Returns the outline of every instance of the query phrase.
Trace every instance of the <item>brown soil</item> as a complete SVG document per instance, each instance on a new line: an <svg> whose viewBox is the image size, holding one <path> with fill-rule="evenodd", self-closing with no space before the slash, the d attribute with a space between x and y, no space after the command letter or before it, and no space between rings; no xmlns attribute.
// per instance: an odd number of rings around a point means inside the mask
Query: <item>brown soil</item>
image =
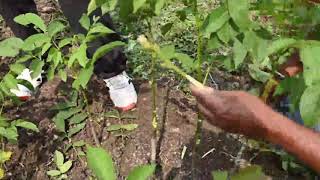
<svg viewBox="0 0 320 180"><path fill-rule="evenodd" d="M21 129L18 145L7 144L6 149L14 152L12 160L6 164L7 179L35 179L39 180L48 179L45 172L55 167L52 161L54 150L62 150L69 141L61 141L54 129L54 125L51 119L55 113L48 110L51 106L65 98L62 91L67 91L69 87L57 80L44 84L37 95L29 101L18 107L6 109L6 114L12 118L23 118L31 120L38 125L41 132L29 134ZM137 109L131 113L137 119L129 120L121 120L103 117L105 113L109 111L112 107L104 84L95 79L90 83L89 94L95 94L90 97L91 103L90 107L94 114L95 130L103 147L112 154L120 179L124 178L132 168L138 165L149 163L150 155L150 145L152 133L151 120L151 93L148 83L143 83L138 86L139 92L139 99ZM157 171L157 179L192 179L191 163L196 114L194 101L173 87L170 87L171 81L162 81L157 93L159 118L161 128L158 144L158 160L160 167ZM198 152L194 171L195 179L211 179L211 170L229 170L233 171L254 162L247 161L256 154L243 141L241 137L225 133L210 125L205 122L203 132L202 141ZM259 162L271 176L282 180L288 176L285 171L281 170L281 161L272 153L259 158L265 159ZM67 158L74 161L74 165L68 176L72 179L87 179L90 175L85 163L85 158L79 159L73 150L69 150L66 154ZM140 126L132 132L120 137L106 131L107 126L121 123L136 123ZM87 143L94 145L89 126L75 136L72 141L83 140ZM183 159L180 158L184 145L188 148ZM211 150L213 152L204 155Z"/></svg>

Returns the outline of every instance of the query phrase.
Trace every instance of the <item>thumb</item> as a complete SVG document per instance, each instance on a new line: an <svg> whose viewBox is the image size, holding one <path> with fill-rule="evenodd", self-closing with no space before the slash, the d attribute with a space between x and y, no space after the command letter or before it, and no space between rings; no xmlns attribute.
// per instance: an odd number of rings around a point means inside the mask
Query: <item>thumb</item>
<svg viewBox="0 0 320 180"><path fill-rule="evenodd" d="M190 83L190 88L193 96L194 96L198 99L196 100L200 100L200 101L204 99L206 97L210 95L213 95L214 93L214 89L209 87L199 88L191 84Z"/></svg>

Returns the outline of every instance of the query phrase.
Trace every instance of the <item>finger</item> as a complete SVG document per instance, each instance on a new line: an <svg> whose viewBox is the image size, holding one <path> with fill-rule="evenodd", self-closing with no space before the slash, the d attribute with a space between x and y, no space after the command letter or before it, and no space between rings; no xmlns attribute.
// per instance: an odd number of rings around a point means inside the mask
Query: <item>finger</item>
<svg viewBox="0 0 320 180"><path fill-rule="evenodd" d="M204 106L202 104L198 104L198 108L201 113L203 114L207 121L209 121L211 124L216 125L215 120L215 116L213 112L212 112Z"/></svg>
<svg viewBox="0 0 320 180"><path fill-rule="evenodd" d="M198 101L202 102L208 97L206 96L210 96L214 94L214 89L207 87L203 88L199 88L193 85L190 85L190 88L192 93L196 98Z"/></svg>

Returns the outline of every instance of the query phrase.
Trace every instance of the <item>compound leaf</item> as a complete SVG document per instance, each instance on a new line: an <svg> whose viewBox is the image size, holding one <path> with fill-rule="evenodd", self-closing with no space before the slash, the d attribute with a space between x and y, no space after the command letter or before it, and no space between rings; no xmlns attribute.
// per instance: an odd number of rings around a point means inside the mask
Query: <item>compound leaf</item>
<svg viewBox="0 0 320 180"><path fill-rule="evenodd" d="M30 122L20 119L19 120L13 121L11 124L17 127L21 127L27 129L37 132L39 132L39 130L36 125Z"/></svg>
<svg viewBox="0 0 320 180"><path fill-rule="evenodd" d="M64 24L59 21L52 21L48 26L48 34L50 37L54 37L57 33L61 32L67 27Z"/></svg>
<svg viewBox="0 0 320 180"><path fill-rule="evenodd" d="M228 13L226 9L222 6L213 10L207 17L204 22L202 29L203 32L205 37L210 37L211 34L217 32L230 18Z"/></svg>
<svg viewBox="0 0 320 180"><path fill-rule="evenodd" d="M0 56L5 57L14 57L18 55L21 48L22 48L23 42L21 39L15 37L11 37L11 38L6 39L0 42Z"/></svg>
<svg viewBox="0 0 320 180"><path fill-rule="evenodd" d="M64 163L64 156L60 151L56 150L55 153L54 159L55 163L59 169L60 169L60 168Z"/></svg>
<svg viewBox="0 0 320 180"><path fill-rule="evenodd" d="M127 178L127 180L145 180L152 176L155 170L156 166L157 165L151 164L153 165L145 165L134 168L129 174Z"/></svg>
<svg viewBox="0 0 320 180"><path fill-rule="evenodd" d="M111 155L101 148L88 147L87 152L87 159L89 168L90 168L99 180L116 180L116 176L114 167Z"/></svg>
<svg viewBox="0 0 320 180"><path fill-rule="evenodd" d="M14 20L15 22L20 24L24 26L26 26L30 24L33 24L44 32L48 31L47 30L47 28L43 20L37 15L33 13L25 13L27 14L22 14L14 18Z"/></svg>

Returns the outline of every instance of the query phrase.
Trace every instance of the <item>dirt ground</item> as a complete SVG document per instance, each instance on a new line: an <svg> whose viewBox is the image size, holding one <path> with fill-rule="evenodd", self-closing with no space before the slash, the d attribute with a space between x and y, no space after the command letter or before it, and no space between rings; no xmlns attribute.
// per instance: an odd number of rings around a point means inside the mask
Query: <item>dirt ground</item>
<svg viewBox="0 0 320 180"><path fill-rule="evenodd" d="M298 176L289 176L286 171L281 169L281 161L278 156L268 153L256 156L257 151L248 146L244 137L225 133L205 122L202 132L202 138L199 151L196 155L197 159L193 171L196 176L192 177L192 152L194 141L194 135L196 123L196 108L194 100L177 89L174 82L168 79L162 79L159 83L157 95L160 126L160 133L158 141L158 152L157 161L159 165L155 179L171 179L180 180L197 179L201 180L212 179L211 174L212 170L225 170L234 171L250 164L258 164L262 166L265 172L274 179L305 179ZM56 79L52 81L44 83L35 97L18 107L14 106L5 109L5 114L10 118L23 118L31 121L38 125L40 133L29 133L23 130L19 131L20 136L18 145L6 144L4 149L13 151L13 158L5 165L6 173L6 179L19 180L44 180L49 179L45 172L54 168L53 155L55 150L62 150L70 142L61 140L55 130L52 120L54 113L48 109L66 98L70 87ZM106 118L105 113L113 109L104 83L94 78L89 84L90 108L93 114L94 127L103 148L111 153L120 179L124 179L131 169L138 165L149 163L151 138L152 134L151 119L151 92L148 82L138 81L136 83L139 96L137 109L130 114L136 118L120 120L111 118ZM67 159L73 160L73 166L67 177L74 180L89 179L91 173L86 167L86 161L84 157L78 158L74 150L69 150L66 154ZM213 76L220 89L248 89L248 80L242 77L230 75L226 76L223 72L216 71ZM132 132L121 136L117 136L107 131L107 127L114 124L127 124L135 123L140 126ZM43 0L37 0L40 13L48 22L52 17L51 13L56 12L56 4ZM90 133L90 129L87 125L86 128L75 136L71 141L83 140L87 143L94 145L94 141ZM0 24L1 39L11 36L10 29ZM1 59L0 74L5 73L8 69L7 64L9 59ZM184 147L186 151L185 155L181 158Z"/></svg>
<svg viewBox="0 0 320 180"><path fill-rule="evenodd" d="M46 172L54 167L52 157L55 150L62 150L69 141L61 141L55 131L53 122L51 120L54 114L48 110L51 106L65 98L57 89L63 89L67 90L68 86L56 80L43 85L36 97L19 107L6 109L6 113L9 117L16 118L22 117L31 120L39 126L40 133L29 134L24 131L20 131L19 145L6 144L6 149L14 152L12 160L6 164L7 179L35 179L39 180L48 179ZM152 132L151 121L151 93L148 83L142 82L138 87L139 97L137 109L131 113L135 119L121 121L111 118L105 118L104 114L110 110L110 101L103 83L93 79L88 92L93 91L95 95L91 97L91 108L94 113L95 129L102 146L112 154L119 174L119 179L123 179L134 166L148 163L150 155L150 144ZM161 126L161 132L158 143L159 156L157 160L161 166L157 174L157 179L192 179L191 172L191 158L194 139L196 112L195 102L175 88L170 86L171 81L165 80L160 82L158 90L158 103ZM255 157L255 151L249 148L239 136L225 133L210 125L205 122L200 150L197 154L198 159L194 170L196 175L194 179L211 179L211 170L229 170L233 171L241 167L257 162L262 165L266 173L275 179L287 179L288 175L281 168L281 161L275 155L269 154L258 157L249 163L250 158ZM74 150L69 150L66 157L74 161L74 165L68 176L72 179L88 179L90 173L85 166L85 158L78 160ZM121 124L136 123L140 126L132 132L121 137L115 135L105 130L111 124ZM73 141L82 140L89 144L94 144L88 125L86 128L74 137ZM187 149L184 158L180 158L184 145Z"/></svg>

